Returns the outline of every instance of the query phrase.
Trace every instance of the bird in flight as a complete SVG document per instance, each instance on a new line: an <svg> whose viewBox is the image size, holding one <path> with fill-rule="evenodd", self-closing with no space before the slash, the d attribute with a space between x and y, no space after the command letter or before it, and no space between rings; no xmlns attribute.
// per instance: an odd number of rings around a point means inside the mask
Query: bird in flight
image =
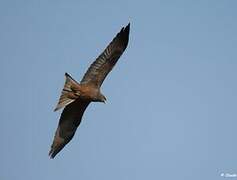
<svg viewBox="0 0 237 180"><path fill-rule="evenodd" d="M82 79L80 83L75 80L66 72L65 75L66 80L57 105L54 111L64 108L61 115L56 132L55 133L53 142L51 146L49 153L50 158L54 158L64 147L73 137L77 129L80 124L83 114L86 109L91 102L106 102L106 97L101 93L100 88L105 78L115 65L120 57L123 53L128 45L129 37L130 23L125 27L123 27L120 31L101 54L97 58L90 66Z"/></svg>

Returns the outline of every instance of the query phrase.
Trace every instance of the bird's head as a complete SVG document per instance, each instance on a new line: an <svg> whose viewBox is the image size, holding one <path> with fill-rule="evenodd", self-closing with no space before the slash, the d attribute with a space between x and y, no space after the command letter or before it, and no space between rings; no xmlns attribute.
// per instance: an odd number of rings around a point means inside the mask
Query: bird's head
<svg viewBox="0 0 237 180"><path fill-rule="evenodd" d="M106 101L106 97L102 94L100 93L98 100L99 98L99 102L101 102L105 103Z"/></svg>

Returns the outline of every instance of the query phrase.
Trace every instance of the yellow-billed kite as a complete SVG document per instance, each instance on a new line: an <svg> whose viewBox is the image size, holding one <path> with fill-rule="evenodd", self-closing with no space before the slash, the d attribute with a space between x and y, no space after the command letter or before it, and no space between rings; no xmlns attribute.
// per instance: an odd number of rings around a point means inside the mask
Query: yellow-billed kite
<svg viewBox="0 0 237 180"><path fill-rule="evenodd" d="M105 96L101 93L100 88L104 80L108 74L112 69L117 62L120 56L122 55L128 44L130 24L126 25L128 26L122 28L121 30L103 52L91 65L85 74L80 83L73 79L69 74L65 73L66 81L57 105L55 111L61 108L64 108L60 118L59 122L49 154L50 158L54 158L62 149L73 137L81 121L84 112L88 105L92 102L105 102L106 100Z"/></svg>

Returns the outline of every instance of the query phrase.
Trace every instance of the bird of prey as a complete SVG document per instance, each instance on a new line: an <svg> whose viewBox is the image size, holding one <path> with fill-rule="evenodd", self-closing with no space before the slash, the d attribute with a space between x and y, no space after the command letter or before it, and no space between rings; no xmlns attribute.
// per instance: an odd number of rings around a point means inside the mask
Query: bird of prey
<svg viewBox="0 0 237 180"><path fill-rule="evenodd" d="M106 102L106 97L101 93L100 88L105 78L115 65L120 57L123 53L128 45L129 37L130 23L125 27L123 27L106 48L97 58L90 66L82 79L79 83L75 80L66 72L65 75L66 80L57 105L54 111L64 108L61 115L57 129L55 133L53 142L51 146L49 153L50 158L54 158L64 147L73 137L77 129L80 124L83 114L86 109L91 102Z"/></svg>

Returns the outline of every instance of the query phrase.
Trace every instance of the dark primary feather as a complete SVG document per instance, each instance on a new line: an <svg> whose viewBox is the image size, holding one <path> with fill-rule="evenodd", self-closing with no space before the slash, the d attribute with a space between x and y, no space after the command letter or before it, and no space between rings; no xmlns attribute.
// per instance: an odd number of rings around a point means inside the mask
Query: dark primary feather
<svg viewBox="0 0 237 180"><path fill-rule="evenodd" d="M53 143L51 147L51 149L49 153L50 157L53 158L55 157L57 153L59 153L64 146L71 140L75 133L80 123L84 112L90 102L79 99L77 99L77 100L66 106L63 111L60 118L57 130L56 131Z"/></svg>
<svg viewBox="0 0 237 180"><path fill-rule="evenodd" d="M121 30L103 52L91 65L85 74L82 80L81 79L81 83L87 83L92 84L98 87L100 87L107 75L112 69L126 48L128 43L129 37L130 24L129 23L126 27L121 29Z"/></svg>

